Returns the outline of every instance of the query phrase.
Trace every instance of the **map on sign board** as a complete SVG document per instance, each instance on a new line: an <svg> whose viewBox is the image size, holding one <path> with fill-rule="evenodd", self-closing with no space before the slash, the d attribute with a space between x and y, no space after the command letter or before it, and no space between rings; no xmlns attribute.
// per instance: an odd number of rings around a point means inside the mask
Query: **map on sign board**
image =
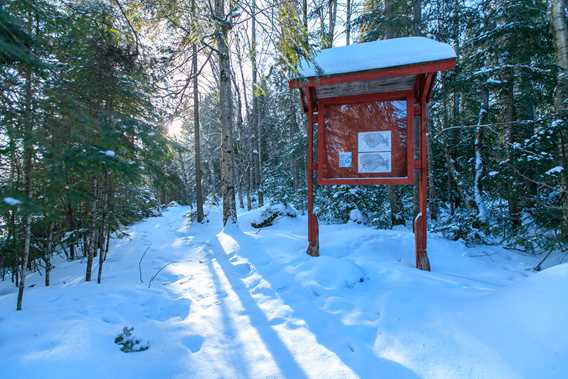
<svg viewBox="0 0 568 379"><path fill-rule="evenodd" d="M348 168L352 167L352 153L350 152L339 152L339 167L342 168Z"/></svg>
<svg viewBox="0 0 568 379"><path fill-rule="evenodd" d="M392 171L392 135L391 131L375 131L373 132L362 132L358 133L358 173L387 173Z"/></svg>
<svg viewBox="0 0 568 379"><path fill-rule="evenodd" d="M358 170L359 173L386 173L391 172L391 152L378 152L376 153L360 153L358 156L359 161Z"/></svg>

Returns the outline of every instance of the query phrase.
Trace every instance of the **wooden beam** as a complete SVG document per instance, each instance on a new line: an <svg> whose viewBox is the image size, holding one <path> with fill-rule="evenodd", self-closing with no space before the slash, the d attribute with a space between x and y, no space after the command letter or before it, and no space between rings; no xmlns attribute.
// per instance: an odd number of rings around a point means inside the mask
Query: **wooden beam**
<svg viewBox="0 0 568 379"><path fill-rule="evenodd" d="M308 78L307 80L299 79L289 80L289 88L312 87L317 87L323 85L332 84L347 83L357 81L364 81L390 77L416 75L427 73L431 73L439 71L446 71L454 68L456 64L456 58L433 62L410 65L374 70L335 75L331 76L316 77Z"/></svg>
<svg viewBox="0 0 568 379"><path fill-rule="evenodd" d="M405 91L412 90L415 79L415 76L400 76L396 77L381 78L373 80L324 85L316 87L316 94L318 99L323 99L336 97L347 96L370 94Z"/></svg>

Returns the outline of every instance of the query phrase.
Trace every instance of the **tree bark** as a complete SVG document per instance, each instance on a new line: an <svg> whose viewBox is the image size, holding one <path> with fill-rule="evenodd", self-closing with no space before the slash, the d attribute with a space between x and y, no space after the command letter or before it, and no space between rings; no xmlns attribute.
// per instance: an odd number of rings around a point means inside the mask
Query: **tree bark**
<svg viewBox="0 0 568 379"><path fill-rule="evenodd" d="M384 0L384 32L387 39L391 38L395 38L396 34L394 25L395 25L394 21L393 0Z"/></svg>
<svg viewBox="0 0 568 379"><path fill-rule="evenodd" d="M51 255L53 252L53 243L54 223L50 221L48 229L48 237L45 255L44 256L45 270L45 274L44 283L46 287L50 286L50 275L52 267L51 262Z"/></svg>
<svg viewBox="0 0 568 379"><path fill-rule="evenodd" d="M418 36L422 34L422 0L414 0L413 3L413 18L414 34Z"/></svg>
<svg viewBox="0 0 568 379"><path fill-rule="evenodd" d="M474 147L475 152L474 183L473 187L474 193L474 199L477 209L479 221L484 224L487 222L487 209L482 194L481 180L484 172L484 165L482 153L483 125L486 119L488 113L489 99L489 94L486 88L482 90L482 101L480 108L478 119L478 123L476 127Z"/></svg>
<svg viewBox="0 0 568 379"><path fill-rule="evenodd" d="M237 223L236 201L235 200L234 171L233 122L232 95L232 90L230 60L230 53L228 43L228 35L232 25L226 18L225 11L225 4L224 0L215 0L215 14L218 25L218 30L216 38L219 64L219 89L220 99L222 136L221 145L221 193L223 201L223 225L230 223Z"/></svg>
<svg viewBox="0 0 568 379"><path fill-rule="evenodd" d="M346 5L346 21L345 25L346 31L346 45L350 45L351 39L351 26L352 6L352 0L347 0Z"/></svg>
<svg viewBox="0 0 568 379"><path fill-rule="evenodd" d="M307 0L303 0L302 3L302 15L303 19L302 19L304 27L306 30L307 32L308 28L308 2Z"/></svg>
<svg viewBox="0 0 568 379"><path fill-rule="evenodd" d="M192 65L193 87L193 115L194 137L194 151L195 173L196 214L197 222L202 223L204 218L203 203L202 173L201 164L200 128L199 111L199 94L197 44L193 42L192 49ZM195 0L192 0L192 16L196 17L196 7Z"/></svg>
<svg viewBox="0 0 568 379"><path fill-rule="evenodd" d="M255 14L256 10L256 0L252 0L252 9L251 42L251 52L252 74L252 86L253 106L252 114L253 124L256 131L257 168L258 190L257 188L258 206L261 207L264 205L263 180L263 167L262 132L262 126L259 119L258 92L258 74L256 50L256 18Z"/></svg>
<svg viewBox="0 0 568 379"><path fill-rule="evenodd" d="M33 74L30 65L25 68L25 102L24 107L25 113L23 118L24 126L24 190L28 201L32 199L32 180L33 158L33 122L32 118L33 106L32 102L33 98L32 78ZM26 269L29 263L31 239L31 225L32 217L28 210L25 217L24 236L24 248L22 255L18 287L17 304L16 309L18 311L22 310L22 305L25 286L25 277ZM31 36L32 28L32 10L30 1L28 11L28 20L27 22L28 32Z"/></svg>
<svg viewBox="0 0 568 379"><path fill-rule="evenodd" d="M102 272L104 263L106 259L106 254L107 250L105 246L108 246L108 241L104 241L108 234L106 230L110 228L109 227L108 215L110 206L111 190L111 176L110 172L105 172L105 182L103 188L104 192L102 208L101 224L99 233L98 237L99 243L99 260L97 278L97 283L100 284L102 280Z"/></svg>
<svg viewBox="0 0 568 379"><path fill-rule="evenodd" d="M513 71L508 68L503 70L501 76L501 80L506 84L501 91L501 100L502 104L501 119L502 124L503 124L505 159L509 161L514 159L514 153L512 146L515 141L513 128L514 112ZM517 190L517 180L513 179L508 182L506 197L507 195L509 219L512 231L516 232L521 225L521 210Z"/></svg>
<svg viewBox="0 0 568 379"><path fill-rule="evenodd" d="M337 11L337 0L329 0L328 9L328 29L327 44L325 47L329 48L333 47L334 38L335 32L336 19Z"/></svg>
<svg viewBox="0 0 568 379"><path fill-rule="evenodd" d="M96 252L97 246L97 230L96 226L97 216L97 179L95 175L92 180L92 194L93 198L91 208L91 226L90 224L91 231L90 242L87 249L87 258L85 279L87 282L92 280L92 270L93 260Z"/></svg>
<svg viewBox="0 0 568 379"><path fill-rule="evenodd" d="M388 196L390 207L390 216L392 226L399 225L404 225L405 221L403 213L403 206L397 186L389 185L387 189ZM385 32L385 39L393 38L396 36L394 28L394 23L393 0L385 0L384 4Z"/></svg>
<svg viewBox="0 0 568 379"><path fill-rule="evenodd" d="M563 240L568 240L568 134L565 125L568 120L568 33L565 14L566 10L566 4L565 0L552 0L551 7L551 21L553 32L557 58L558 71L556 91L555 92L555 106L557 122L561 123L558 133L558 144L560 164L563 169L560 180L560 186L562 213L561 220L561 236Z"/></svg>

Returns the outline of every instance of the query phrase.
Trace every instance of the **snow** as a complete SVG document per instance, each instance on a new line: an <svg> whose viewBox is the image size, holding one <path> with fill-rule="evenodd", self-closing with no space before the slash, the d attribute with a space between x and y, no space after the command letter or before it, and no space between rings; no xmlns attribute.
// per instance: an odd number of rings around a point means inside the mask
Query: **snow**
<svg viewBox="0 0 568 379"><path fill-rule="evenodd" d="M546 172L547 175L552 175L561 173L563 171L563 167L561 166L556 166Z"/></svg>
<svg viewBox="0 0 568 379"><path fill-rule="evenodd" d="M16 206L21 204L22 202L19 200L12 197L5 197L3 200L4 203L11 206Z"/></svg>
<svg viewBox="0 0 568 379"><path fill-rule="evenodd" d="M112 157L111 158L116 156L116 153L112 150L107 150L105 151L100 152L108 157Z"/></svg>
<svg viewBox="0 0 568 379"><path fill-rule="evenodd" d="M424 63L456 58L456 53L450 45L423 37L404 37L363 43L321 50L315 57L312 63L302 59L299 66L299 78L306 78L320 76L341 74L394 67L413 64Z"/></svg>
<svg viewBox="0 0 568 379"><path fill-rule="evenodd" d="M414 269L414 236L408 229L376 230L360 224L320 225L320 258L306 256L306 216L279 217L273 226L257 230L249 225L263 210L239 213L239 225L222 228L219 209L208 209L210 223L191 225L188 216L189 208L173 204L161 215L130 226L126 238L112 240L101 284L83 282L84 263L56 261L50 288L43 288L41 275L29 274L23 312L15 312L16 289L8 282L0 282L0 351L3 378L359 378L568 378L568 302L563 300L568 289L568 264L558 265L535 274L530 270L540 258L523 255L496 247L467 248L463 244L431 235L428 243L433 272L428 273ZM135 337L149 344L147 351L124 353L114 341L125 327L134 328Z"/></svg>
<svg viewBox="0 0 568 379"><path fill-rule="evenodd" d="M349 216L349 222L361 224L366 224L368 221L367 217L360 211L358 209L354 209L350 211Z"/></svg>

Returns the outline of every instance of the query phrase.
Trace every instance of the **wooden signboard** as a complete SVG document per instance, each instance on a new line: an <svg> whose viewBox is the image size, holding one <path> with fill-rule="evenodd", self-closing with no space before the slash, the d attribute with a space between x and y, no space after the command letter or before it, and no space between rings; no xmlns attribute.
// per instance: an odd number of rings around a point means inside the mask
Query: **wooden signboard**
<svg viewBox="0 0 568 379"><path fill-rule="evenodd" d="M419 212L414 221L416 249L416 267L425 270L431 270L426 250L427 190L427 106L437 72L452 69L455 65L455 51L449 45L421 37L407 37L323 50L314 59L316 65L304 61L300 77L290 80L289 86L300 90L302 104L307 116L307 177L308 255L319 256L319 229L317 217L313 210L314 182L320 185L344 184L353 185L415 185L418 190ZM317 135L317 146L313 145Z"/></svg>

